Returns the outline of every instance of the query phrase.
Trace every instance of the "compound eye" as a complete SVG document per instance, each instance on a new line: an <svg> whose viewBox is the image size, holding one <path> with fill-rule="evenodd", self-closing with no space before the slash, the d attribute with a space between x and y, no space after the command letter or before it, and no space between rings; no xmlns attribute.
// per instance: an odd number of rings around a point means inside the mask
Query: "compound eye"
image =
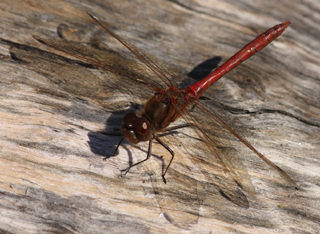
<svg viewBox="0 0 320 234"><path fill-rule="evenodd" d="M137 118L133 120L133 125L134 131L140 134L145 135L149 133L150 125L149 127L149 122L144 118Z"/></svg>
<svg viewBox="0 0 320 234"><path fill-rule="evenodd" d="M137 118L136 113L134 112L130 112L126 114L123 119L123 124L125 124L125 126L129 127L133 127L132 124L135 118Z"/></svg>

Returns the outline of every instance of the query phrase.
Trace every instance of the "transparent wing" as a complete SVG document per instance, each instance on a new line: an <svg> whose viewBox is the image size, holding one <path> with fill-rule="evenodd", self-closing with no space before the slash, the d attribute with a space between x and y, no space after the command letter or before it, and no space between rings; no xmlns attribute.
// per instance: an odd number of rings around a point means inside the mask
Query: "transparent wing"
<svg viewBox="0 0 320 234"><path fill-rule="evenodd" d="M124 53L104 50L99 50L89 46L85 46L79 43L71 42L64 40L47 39L36 36L32 36L41 43L61 52L85 62L122 77L125 80L145 87L153 91L156 91L160 89L165 89L172 86L177 86L175 80L179 77L184 77L178 69L173 66L169 65L158 60L157 58L138 48L134 45L126 41L115 33L107 28L94 17L89 14L102 28L123 45L134 55L136 59L128 58L128 55Z"/></svg>
<svg viewBox="0 0 320 234"><path fill-rule="evenodd" d="M230 133L252 151L260 158L264 161L272 168L276 171L278 172L278 173L281 177L294 185L296 185L296 183L280 168L265 156L257 150L247 141L238 134L231 128L220 118L218 114L213 111L212 109L206 108L202 105L198 105L199 107L202 111L202 113L205 113L210 116L212 120L217 122L222 127L227 131Z"/></svg>
<svg viewBox="0 0 320 234"><path fill-rule="evenodd" d="M103 25L98 19L87 12L90 17L96 22L107 32L120 42L122 44L143 63L158 77L168 86L166 87L176 86L172 78L178 73L179 76L181 72L179 72L173 67L160 61L155 57L138 48L134 45L126 41Z"/></svg>
<svg viewBox="0 0 320 234"><path fill-rule="evenodd" d="M215 111L211 108L206 107L199 102L197 102L191 111L183 115L184 119L189 123L193 129L199 136L203 143L202 152L193 158L194 163L201 169L208 179L208 180L217 185L222 192L231 196L239 197L239 191L235 188L238 186L250 195L254 195L255 191L247 171L240 157L230 141L230 133L226 130L224 125L221 125L222 120ZM225 183L221 183L221 181L225 181ZM230 196L229 199L234 200Z"/></svg>
<svg viewBox="0 0 320 234"><path fill-rule="evenodd" d="M168 172L166 176L168 183L165 184L162 179L160 170L159 169L159 164L152 164L151 161L147 161L143 166L145 170L148 174L152 183L152 186L157 198L158 203L165 218L174 225L184 229L189 229L192 225L197 223L199 218L199 210L201 201L200 197L199 197L201 193L198 189L198 181L193 178L188 173L184 173L189 170L185 170L182 174L176 170L172 169Z"/></svg>
<svg viewBox="0 0 320 234"><path fill-rule="evenodd" d="M146 68L135 62L119 56L118 54L108 51L103 51L75 43L64 40L46 39L36 36L32 36L37 40L42 43L54 49L62 52L68 55L78 59L82 61L93 65L107 71L111 72L116 75L121 76L125 80L133 82L137 84L145 87L154 91L161 89L165 87L159 83L159 78L156 80L151 79L146 72Z"/></svg>
<svg viewBox="0 0 320 234"><path fill-rule="evenodd" d="M238 140L241 142L274 169L286 180L294 184L296 183L280 168L258 151L249 143L235 132L226 123L213 108L203 105L201 102L197 101L192 110L183 114L184 119L189 123L205 144L205 148L202 148L202 153L194 157L193 161L204 173L208 179L210 181L215 184L221 189L223 193L227 193L231 196L239 197L239 192L234 187L230 181L225 183L231 185L227 187L223 184L220 184L217 175L222 168L225 179L228 177L238 186L244 190L248 194L253 196L255 194L255 190L247 171L237 151L229 140ZM227 196L233 201L232 197ZM213 174L214 170L217 174Z"/></svg>

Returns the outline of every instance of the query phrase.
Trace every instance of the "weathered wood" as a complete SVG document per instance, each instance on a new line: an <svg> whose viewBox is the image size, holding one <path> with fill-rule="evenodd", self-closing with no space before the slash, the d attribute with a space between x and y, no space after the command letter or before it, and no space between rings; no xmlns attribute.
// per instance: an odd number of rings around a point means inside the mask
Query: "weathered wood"
<svg viewBox="0 0 320 234"><path fill-rule="evenodd" d="M320 44L318 39L320 35L319 1L244 1L224 2L211 0L207 1L84 1L77 3L66 1L12 1L1 2L0 69L0 168L0 227L2 232L23 233L171 233L183 231L193 233L318 233L320 228L320 189L319 185L320 113ZM266 48L227 75L205 93L203 100L210 106L213 100L242 122L231 123L232 127L246 137L255 147L289 174L298 186L297 190L285 181L241 144L234 143L244 159L257 193L255 197L247 196L249 208L244 208L226 200L199 172L186 151L197 140L191 139L193 132L185 128L172 137L165 138L177 154L169 171L167 184L151 185L147 167L161 168L162 162L167 162L169 154L155 143L153 161L133 169L125 176L121 177L121 170L127 168L130 162L145 158L147 146L143 144L135 146L126 143L120 147L119 154L104 161L102 159L111 154L121 137L119 131L123 115L132 104L142 104L144 100L131 100L132 96L110 88L120 79L86 64L78 62L43 46L33 39L32 35L57 37L57 31L69 40L86 43L102 49L109 48L127 52L91 20L84 11L91 12L130 42L154 55L168 64L173 64L186 74L191 71L194 78L198 79L220 62L227 59L260 33L274 25L289 20L292 24L283 35ZM140 88L126 83L133 92L140 92ZM174 217L171 224L161 212Z"/></svg>

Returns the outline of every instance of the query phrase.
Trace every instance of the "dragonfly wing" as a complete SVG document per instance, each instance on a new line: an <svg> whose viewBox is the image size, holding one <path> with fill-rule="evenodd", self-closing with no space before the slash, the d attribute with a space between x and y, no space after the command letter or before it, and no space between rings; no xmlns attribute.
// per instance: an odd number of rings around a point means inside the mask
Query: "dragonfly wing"
<svg viewBox="0 0 320 234"><path fill-rule="evenodd" d="M272 168L276 171L277 171L280 176L292 184L296 186L296 183L292 180L290 176L279 167L252 146L246 139L242 137L226 124L212 108L204 107L204 106L199 103L198 107L203 111L200 113L205 113L210 119L216 123L218 123L225 131L230 133L233 137L241 142L248 148L264 161Z"/></svg>
<svg viewBox="0 0 320 234"><path fill-rule="evenodd" d="M194 109L183 115L185 119L188 123L191 123L193 128L200 138L204 146L197 156L193 157L194 164L199 166L205 176L220 189L220 191L235 203L246 204L247 200L237 187L239 187L250 195L255 195L255 190L247 171L240 157L230 141L231 134L225 129L221 127L220 118L213 110L203 106L199 101L193 108ZM244 200L235 202L235 200L240 198Z"/></svg>
<svg viewBox="0 0 320 234"><path fill-rule="evenodd" d="M199 197L201 193L198 190L198 181L194 179L187 174L183 174L174 169L170 169L166 175L168 183L164 183L161 177L161 170L159 170L159 164L153 164L151 159L143 164L144 170L148 174L151 181L154 192L156 195L157 201L164 217L171 223L180 228L187 229L198 222L199 215L199 211L201 200Z"/></svg>
<svg viewBox="0 0 320 234"><path fill-rule="evenodd" d="M109 72L104 84L113 90L118 90L127 95L131 95L128 99L129 102L135 101L137 103L141 104L147 101L156 91L165 89L172 84L176 85L175 81L180 82L186 77L180 73L177 68L160 61L156 58L137 48L133 45L126 42L117 35L117 39L121 39L121 41L134 50L140 52L137 57L127 54L122 51L101 50L78 43L72 42L65 40L45 39L34 35L35 39L44 44L52 48L86 63L88 63ZM169 85L168 80L171 79L172 81Z"/></svg>
<svg viewBox="0 0 320 234"><path fill-rule="evenodd" d="M56 50L75 58L110 72L121 77L126 80L148 88L154 91L165 88L165 86L159 82L159 79L155 81L150 78L146 72L146 68L142 65L138 64L134 61L125 58L118 55L117 53L109 51L103 51L87 46L77 43L71 42L64 40L46 39L36 36L33 37L43 44L44 44Z"/></svg>
<svg viewBox="0 0 320 234"><path fill-rule="evenodd" d="M149 54L141 49L138 48L134 45L126 41L115 33L106 27L94 16L87 12L90 17L97 23L107 32L117 40L123 45L142 63L147 67L148 67L151 72L159 78L165 83L167 87L177 86L177 84L173 82L175 81L174 77L179 76L180 76L180 71L179 71L174 67L167 64L159 60L154 56Z"/></svg>

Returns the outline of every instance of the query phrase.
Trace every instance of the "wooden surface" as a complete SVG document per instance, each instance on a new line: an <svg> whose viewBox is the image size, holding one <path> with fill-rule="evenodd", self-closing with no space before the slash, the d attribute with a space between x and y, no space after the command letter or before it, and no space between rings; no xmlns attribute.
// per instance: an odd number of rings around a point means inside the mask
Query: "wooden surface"
<svg viewBox="0 0 320 234"><path fill-rule="evenodd" d="M142 1L137 0L127 1L30 1L1 1L0 61L0 227L1 233L245 233L319 233L320 227L320 130L320 42L319 1L200 1ZM57 32L70 40L104 48L108 45L112 49L125 50L98 27L84 11L90 11L130 42L156 56L164 62L175 65L185 74L190 73L196 79L223 62L256 36L276 24L289 20L292 24L282 36L258 54L228 74L205 94L203 101L210 105L213 99L240 121L232 124L235 129L246 137L255 147L289 174L298 185L297 189L283 180L272 170L242 145L238 143L237 148L243 157L256 190L256 196L247 196L250 208L243 208L229 201L196 172L183 146L191 142L188 130L183 130L172 138L166 137L177 154L169 171L168 185L151 183L145 166L133 168L126 176L121 176L121 170L127 168L129 164L145 157L146 143L135 146L126 143L120 147L119 154L104 161L104 157L110 155L121 138L119 131L123 115L131 105L137 104L136 100L111 88L115 81L119 80L86 64L77 62L45 47L33 39L32 35L57 38ZM155 144L153 162L167 161L168 155L162 148ZM170 180L170 173L182 175L182 181ZM132 92L140 92L140 88L132 86ZM176 218L169 223L168 215ZM172 210L169 204L165 201L172 201ZM196 195L191 200L188 194ZM190 171L189 177L184 176Z"/></svg>

